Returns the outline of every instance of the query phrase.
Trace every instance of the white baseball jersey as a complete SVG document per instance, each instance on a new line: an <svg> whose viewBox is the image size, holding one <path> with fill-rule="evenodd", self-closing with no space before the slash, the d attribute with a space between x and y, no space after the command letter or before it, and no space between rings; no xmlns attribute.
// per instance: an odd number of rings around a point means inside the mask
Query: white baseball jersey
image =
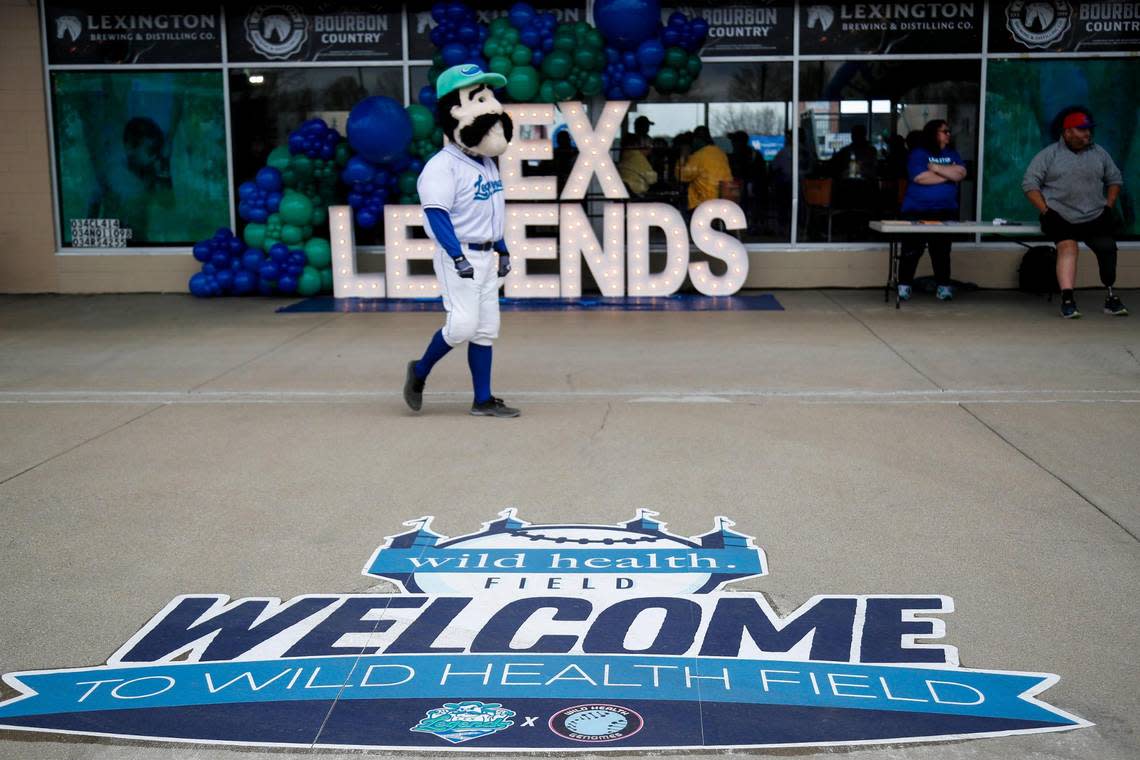
<svg viewBox="0 0 1140 760"><path fill-rule="evenodd" d="M487 157L476 158L466 154L453 144L449 144L426 163L418 179L417 188L423 209L437 208L448 212L458 240L463 244L501 241L504 234L505 204L499 171L494 161ZM428 234L435 239L429 225Z"/></svg>
<svg viewBox="0 0 1140 760"><path fill-rule="evenodd" d="M420 174L417 187L423 209L437 208L447 212L464 255L474 267L475 278L460 278L450 256L438 245L433 261L447 315L442 332L444 340L453 347L467 341L480 345L489 345L498 336L500 324L498 293L502 281L497 277L498 255L494 250L472 250L467 243L492 243L503 238L505 205L499 171L494 161L488 157L474 158L450 144L429 160ZM437 240L429 223L426 228L429 237Z"/></svg>

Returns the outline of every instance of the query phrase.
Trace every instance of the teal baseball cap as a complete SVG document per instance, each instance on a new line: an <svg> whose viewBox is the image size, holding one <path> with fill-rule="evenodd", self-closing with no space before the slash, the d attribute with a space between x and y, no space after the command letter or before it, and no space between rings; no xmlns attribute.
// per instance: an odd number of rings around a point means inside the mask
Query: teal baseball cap
<svg viewBox="0 0 1140 760"><path fill-rule="evenodd" d="M501 88L507 84L506 76L496 73L483 71L477 64L460 64L447 69L439 75L436 84L436 90L437 98L442 98L456 90L481 84L487 84L493 88Z"/></svg>

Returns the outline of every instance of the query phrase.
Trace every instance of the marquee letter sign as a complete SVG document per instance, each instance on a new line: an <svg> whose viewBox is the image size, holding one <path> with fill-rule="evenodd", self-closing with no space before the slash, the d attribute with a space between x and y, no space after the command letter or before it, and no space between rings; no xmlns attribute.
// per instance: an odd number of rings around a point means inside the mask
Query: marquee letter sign
<svg viewBox="0 0 1140 760"><path fill-rule="evenodd" d="M521 126L552 126L555 106L545 104L506 106L517 127L515 137L499 160L507 208L505 239L512 256L512 271L506 279L505 294L511 297L580 298L583 270L589 270L603 296L645 295L664 296L677 292L688 276L699 293L712 296L736 294L747 279L749 260L741 240L713 226L719 219L727 232L747 227L747 220L739 205L727 200L707 201L695 209L688 227L677 209L666 204L623 202L629 198L610 153L630 103L610 100L593 126L582 103L566 102L558 107L580 152L559 199L554 176L523 176L523 161L552 159L552 147L548 139L521 138ZM386 277L357 274L351 234L338 234L343 228L333 229L334 291L337 297L366 296L378 298L377 283L387 298L419 298L437 295L438 287L429 275L410 276L407 263L411 258L431 259L432 241L411 237L410 229L425 223L419 206L390 206L385 209ZM606 198L597 230L580 203L596 179ZM650 228L663 230L666 242L666 265L660 272L650 269ZM559 274L527 274L527 260L559 260ZM690 262L690 244L725 265L719 275L708 262ZM527 227L558 227L558 237L529 238ZM333 207L331 219L346 220L351 233L351 208ZM537 204L518 201L549 201Z"/></svg>

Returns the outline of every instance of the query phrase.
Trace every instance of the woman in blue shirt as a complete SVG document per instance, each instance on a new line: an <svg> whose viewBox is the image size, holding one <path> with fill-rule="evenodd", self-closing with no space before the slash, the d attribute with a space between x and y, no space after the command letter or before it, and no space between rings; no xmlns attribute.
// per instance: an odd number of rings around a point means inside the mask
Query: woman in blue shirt
<svg viewBox="0 0 1140 760"><path fill-rule="evenodd" d="M951 133L946 120L937 119L928 122L923 128L921 145L910 152L908 159L908 184L901 209L903 219L922 220L959 220L958 185L966 176L966 169L958 152L950 147ZM900 300L908 300L911 296L913 280L924 246L929 247L937 288L937 297L941 300L951 300L953 296L950 273L950 255L951 243L947 235L938 235L925 238L915 235L906 235L901 246L898 294Z"/></svg>

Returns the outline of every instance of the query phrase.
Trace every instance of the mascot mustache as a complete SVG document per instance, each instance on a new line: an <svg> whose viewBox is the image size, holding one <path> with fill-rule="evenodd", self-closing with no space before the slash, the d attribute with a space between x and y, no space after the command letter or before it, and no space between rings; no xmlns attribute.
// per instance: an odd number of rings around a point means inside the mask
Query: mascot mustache
<svg viewBox="0 0 1140 760"><path fill-rule="evenodd" d="M487 113L476 117L471 124L459 129L460 144L471 147L478 146L496 124L501 123L506 141L510 143L513 133L513 122L506 113Z"/></svg>

